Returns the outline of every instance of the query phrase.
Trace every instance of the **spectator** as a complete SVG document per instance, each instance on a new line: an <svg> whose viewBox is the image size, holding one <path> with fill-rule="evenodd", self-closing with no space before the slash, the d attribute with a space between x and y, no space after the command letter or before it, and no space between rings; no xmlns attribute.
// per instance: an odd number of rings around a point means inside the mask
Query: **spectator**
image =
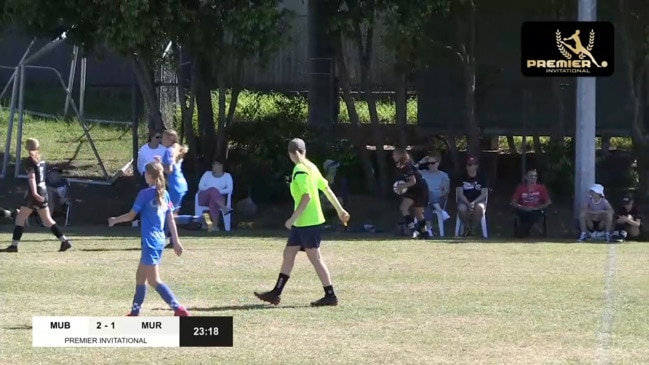
<svg viewBox="0 0 649 365"><path fill-rule="evenodd" d="M50 207L51 213L62 211L65 204L70 204L69 191L69 184L68 180L62 177L62 170L57 167L53 167L49 172L46 178L46 184L48 195L50 199Z"/></svg>
<svg viewBox="0 0 649 365"><path fill-rule="evenodd" d="M424 157L420 163L422 178L427 182L429 193L429 203L427 208L425 211L425 215L428 222L428 226L432 228L432 222L433 214L443 214L443 208L450 192L450 180L448 174L438 169L441 162L441 154L437 151L432 151L428 156Z"/></svg>
<svg viewBox="0 0 649 365"><path fill-rule="evenodd" d="M149 188L144 177L145 167L148 163L156 161L157 156L160 160L167 149L161 144L162 133L158 131L150 130L148 142L141 147L138 153L137 164L137 169L139 173L142 188Z"/></svg>
<svg viewBox="0 0 649 365"><path fill-rule="evenodd" d="M199 182L198 202L200 206L209 207L209 214L204 216L208 230L214 231L218 231L218 223L221 211L226 215L231 213L232 209L226 205L226 199L227 195L232 193L233 189L233 181L232 177L229 173L224 172L223 161L219 160L215 160L212 164L212 170L204 173Z"/></svg>
<svg viewBox="0 0 649 365"><path fill-rule="evenodd" d="M486 178L479 170L478 158L471 156L467 159L466 172L457 180L456 191L458 215L465 229L464 236L471 236L475 224L479 225L482 218L486 212L486 202L488 194L488 187Z"/></svg>
<svg viewBox="0 0 649 365"><path fill-rule="evenodd" d="M589 236L588 232L598 231L603 228L605 229L605 238L607 242L611 242L611 233L613 226L613 219L614 211L610 204L604 196L604 187L599 184L594 184L589 191L589 196L580 213L579 220L581 233L579 239L580 242L584 242L588 240Z"/></svg>
<svg viewBox="0 0 649 365"><path fill-rule="evenodd" d="M639 238L641 231L641 218L633 196L630 192L627 192L623 199L623 204L617 212L615 222L615 229L613 235L617 242L623 242L628 238Z"/></svg>
<svg viewBox="0 0 649 365"><path fill-rule="evenodd" d="M531 227L543 217L543 210L552 204L548 191L544 185L537 183L538 178L538 174L536 170L531 170L527 172L524 184L519 185L512 197L511 204L514 208L520 225L520 231L517 233L520 238L525 237L530 235Z"/></svg>

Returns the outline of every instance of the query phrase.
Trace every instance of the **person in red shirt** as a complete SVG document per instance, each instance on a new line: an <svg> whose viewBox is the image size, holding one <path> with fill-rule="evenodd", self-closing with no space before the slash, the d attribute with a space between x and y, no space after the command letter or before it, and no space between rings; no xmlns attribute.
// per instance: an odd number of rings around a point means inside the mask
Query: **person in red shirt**
<svg viewBox="0 0 649 365"><path fill-rule="evenodd" d="M511 204L514 208L520 223L520 230L516 233L521 237L529 236L531 228L534 224L542 218L544 209L548 207L552 203L548 192L544 185L537 183L538 175L536 170L531 170L527 172L524 184L519 185L512 197Z"/></svg>

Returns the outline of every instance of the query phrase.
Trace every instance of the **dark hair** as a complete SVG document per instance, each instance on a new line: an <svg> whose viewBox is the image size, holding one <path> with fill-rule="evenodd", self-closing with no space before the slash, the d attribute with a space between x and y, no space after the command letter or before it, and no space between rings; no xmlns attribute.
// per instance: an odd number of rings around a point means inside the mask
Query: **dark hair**
<svg viewBox="0 0 649 365"><path fill-rule="evenodd" d="M225 164L225 160L223 158L219 157L212 159L212 164L217 163L223 165Z"/></svg>
<svg viewBox="0 0 649 365"><path fill-rule="evenodd" d="M442 158L441 157L441 153L437 150L431 150L433 151L429 151L428 156L431 157L438 159Z"/></svg>
<svg viewBox="0 0 649 365"><path fill-rule="evenodd" d="M394 153L399 154L401 157L400 161L405 161L409 159L410 159L410 157L406 149L404 148L396 148L394 151Z"/></svg>

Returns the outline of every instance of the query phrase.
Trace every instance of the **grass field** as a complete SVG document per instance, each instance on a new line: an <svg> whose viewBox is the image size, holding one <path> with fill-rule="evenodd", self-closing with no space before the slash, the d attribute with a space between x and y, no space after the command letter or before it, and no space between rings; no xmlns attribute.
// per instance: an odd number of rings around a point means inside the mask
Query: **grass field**
<svg viewBox="0 0 649 365"><path fill-rule="evenodd" d="M156 349L59 349L31 347L31 316L122 316L129 310L134 288L134 272L139 256L136 229L123 227L114 229L72 230L76 248L60 255L50 234L27 232L19 254L0 255L0 286L2 293L0 329L0 364L478 364L649 364L649 280L646 276L649 247L638 243L621 245L476 243L454 244L436 241L361 240L358 236L341 236L329 239L322 251L332 271L335 287L341 302L337 308L310 308L307 303L323 295L319 281L302 253L278 308L259 304L251 291L271 288L276 279L284 237L209 237L199 234L184 239L187 252L179 259L168 252L161 270L164 279L194 315L235 316L234 348ZM147 316L173 315L154 291L150 289L142 315ZM1 233L0 241L9 242L10 233Z"/></svg>

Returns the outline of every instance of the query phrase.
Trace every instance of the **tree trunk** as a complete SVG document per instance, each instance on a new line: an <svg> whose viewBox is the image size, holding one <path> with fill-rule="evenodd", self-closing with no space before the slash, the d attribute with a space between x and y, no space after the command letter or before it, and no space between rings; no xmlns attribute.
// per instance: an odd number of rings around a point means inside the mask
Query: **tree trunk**
<svg viewBox="0 0 649 365"><path fill-rule="evenodd" d="M508 135L510 136L506 136L506 138L510 154L515 155L518 153L517 148L515 142L514 136Z"/></svg>
<svg viewBox="0 0 649 365"><path fill-rule="evenodd" d="M540 155L542 150L541 145L540 137L537 133L532 136L533 140L534 151L538 160L539 155Z"/></svg>
<svg viewBox="0 0 649 365"><path fill-rule="evenodd" d="M376 181L373 170L371 160L364 137L360 128L360 119L352 96L348 70L343 52L342 35L335 35L336 42L335 47L337 64L339 73L338 74L340 86L343 92L343 97L351 123L355 131L351 139L359 153L365 178L366 190L369 193L376 193Z"/></svg>
<svg viewBox="0 0 649 365"><path fill-rule="evenodd" d="M476 81L475 68L470 65L466 65L464 70L465 74L464 80L465 82L465 123L467 131L467 151L470 155L479 156L480 152L480 129L476 118L475 101L475 93Z"/></svg>
<svg viewBox="0 0 649 365"><path fill-rule="evenodd" d="M407 145L407 140L406 136L407 132L407 75L404 66L397 64L396 71L395 96L396 102L395 110L396 118L396 123L398 130L398 134L396 143L396 147L401 148L405 148Z"/></svg>
<svg viewBox="0 0 649 365"><path fill-rule="evenodd" d="M212 76L210 64L210 60L204 58L200 55L194 55L194 61L198 66L194 68L194 74L192 79L195 79L195 97L198 116L198 127L200 144L202 155L209 159L214 156L216 144L216 136L214 118L214 114L211 95L211 89L208 83Z"/></svg>
<svg viewBox="0 0 649 365"><path fill-rule="evenodd" d="M225 158L227 149L226 114L227 89L225 83L225 77L224 73L226 72L224 67L220 67L218 77L218 115L216 148L214 152L214 158Z"/></svg>
<svg viewBox="0 0 649 365"><path fill-rule="evenodd" d="M148 118L148 129L161 131L166 129L160 110L160 106L151 69L148 63L144 60L139 58L134 55L132 58L133 64L133 68L136 80L142 93L144 103L147 110Z"/></svg>
<svg viewBox="0 0 649 365"><path fill-rule="evenodd" d="M378 196L384 196L388 191L389 181L384 144L380 121L378 115L376 102L371 85L370 74L372 65L371 61L373 45L373 28L370 24L366 31L366 36L363 37L360 24L355 24L355 35L360 63L361 83L364 98L368 106L368 110L371 124L372 135L376 148L377 164L379 175Z"/></svg>
<svg viewBox="0 0 649 365"><path fill-rule="evenodd" d="M186 141L190 149L189 155L193 157L193 163L194 171L196 172L200 171L200 167L198 163L198 147L193 124L193 117L195 109L195 100L194 87L195 79L191 78L188 84L180 62L178 62L177 74L178 84L177 86L178 98L180 102L182 130ZM193 63L191 67L195 67L195 63ZM174 52L174 54L179 54L179 52Z"/></svg>

